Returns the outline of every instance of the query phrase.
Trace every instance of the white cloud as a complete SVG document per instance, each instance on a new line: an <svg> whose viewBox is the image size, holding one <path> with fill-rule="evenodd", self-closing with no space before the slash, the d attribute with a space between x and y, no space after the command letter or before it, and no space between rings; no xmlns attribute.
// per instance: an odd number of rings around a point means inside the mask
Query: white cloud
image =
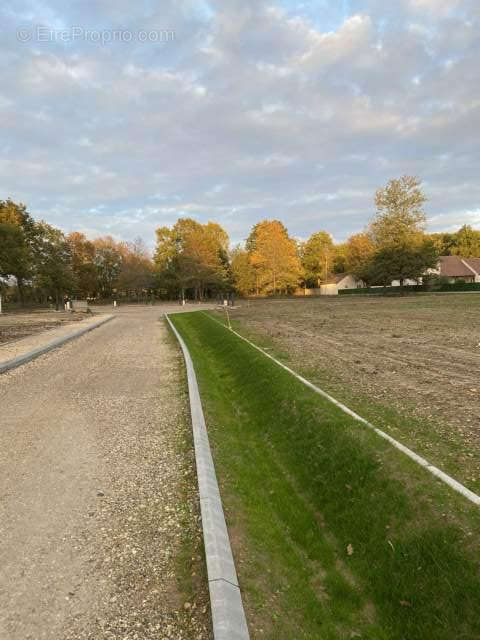
<svg viewBox="0 0 480 640"><path fill-rule="evenodd" d="M346 20L336 32L323 33L315 31L309 31L310 39L311 43L309 48L301 57L301 63L308 65L329 65L346 58L352 56L360 50L363 54L363 50L371 44L372 32L371 20L369 16L359 15L354 15ZM355 63L355 59L351 58L351 62Z"/></svg>

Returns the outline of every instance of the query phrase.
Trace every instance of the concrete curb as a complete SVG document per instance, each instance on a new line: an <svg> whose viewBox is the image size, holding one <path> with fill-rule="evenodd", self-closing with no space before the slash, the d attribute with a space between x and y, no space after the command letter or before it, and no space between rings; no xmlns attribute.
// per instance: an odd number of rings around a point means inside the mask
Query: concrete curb
<svg viewBox="0 0 480 640"><path fill-rule="evenodd" d="M195 453L204 541L210 597L213 628L215 640L249 640L249 634L231 548L207 433L196 376L192 360L186 345L166 313L165 316L181 347L186 364Z"/></svg>
<svg viewBox="0 0 480 640"><path fill-rule="evenodd" d="M373 431L379 436L384 439L430 473L459 493L476 505L480 505L480 495L478 495L444 472L436 467L388 434L378 428L329 394L306 379L236 331L230 328L232 333L281 367L295 377L303 384L332 403L342 411L363 424ZM210 315L202 311L201 313L206 316L226 330L228 330L226 326Z"/></svg>
<svg viewBox="0 0 480 640"><path fill-rule="evenodd" d="M56 339L42 346L32 350L15 358L0 363L0 374L1 374L25 364L46 353L90 331L99 327L115 318L117 316L111 315L97 322L72 332L66 335Z"/></svg>

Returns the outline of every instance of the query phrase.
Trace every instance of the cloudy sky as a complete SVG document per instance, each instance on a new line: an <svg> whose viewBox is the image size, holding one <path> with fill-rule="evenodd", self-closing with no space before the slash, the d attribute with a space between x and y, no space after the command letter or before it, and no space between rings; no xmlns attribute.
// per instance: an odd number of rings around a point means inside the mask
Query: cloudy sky
<svg viewBox="0 0 480 640"><path fill-rule="evenodd" d="M407 173L421 176L429 200L426 208L431 230L453 230L466 222L480 229L480 37L480 3L476 0L325 0L135 0L3 0L0 9L0 197L26 202L32 214L68 231L76 229L93 236L106 233L128 240L140 235L152 245L155 227L172 224L180 215L222 223L234 242L244 240L253 222L272 217L283 219L292 235L302 237L326 228L338 242L364 227L373 212L373 192L390 178Z"/></svg>

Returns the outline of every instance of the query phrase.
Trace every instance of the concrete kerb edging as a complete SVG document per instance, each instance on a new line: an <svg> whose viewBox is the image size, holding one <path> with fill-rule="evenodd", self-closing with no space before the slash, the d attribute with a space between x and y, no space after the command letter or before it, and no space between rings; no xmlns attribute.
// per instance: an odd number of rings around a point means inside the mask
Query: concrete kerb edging
<svg viewBox="0 0 480 640"><path fill-rule="evenodd" d="M203 534L209 586L213 631L215 640L248 640L250 636L247 625L237 576L212 457L208 437L194 366L186 344L172 323L167 313L164 314L181 347L186 365L196 464L200 501Z"/></svg>
<svg viewBox="0 0 480 640"><path fill-rule="evenodd" d="M480 496L475 493L447 474L433 465L410 449L396 440L391 436L375 426L329 394L298 374L294 371L261 348L234 330L230 329L236 336L273 361L279 366L288 372L309 388L335 405L342 411L371 429L379 436L384 439L430 473L459 493L476 505L480 505ZM209 318L227 330L227 327L207 313L201 312Z"/></svg>
<svg viewBox="0 0 480 640"><path fill-rule="evenodd" d="M117 316L111 315L87 326L74 331L66 335L56 339L44 345L19 356L8 361L0 362L0 374L4 373L29 362L38 357L54 349L59 347L68 342L92 330L97 328L106 323L114 319Z"/></svg>

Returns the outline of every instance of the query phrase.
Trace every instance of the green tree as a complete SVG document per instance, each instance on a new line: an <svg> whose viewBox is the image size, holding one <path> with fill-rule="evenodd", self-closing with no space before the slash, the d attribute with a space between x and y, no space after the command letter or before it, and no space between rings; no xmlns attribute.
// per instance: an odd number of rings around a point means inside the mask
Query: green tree
<svg viewBox="0 0 480 640"><path fill-rule="evenodd" d="M194 294L195 298L203 298L207 291L211 291L228 286L229 274L228 251L228 236L220 225L210 222L203 225L189 218L178 219L172 229L165 227L157 229L157 244L154 259L159 280L167 289L179 291L183 297L186 289L192 289Z"/></svg>
<svg viewBox="0 0 480 640"><path fill-rule="evenodd" d="M123 262L123 249L110 235L102 238L99 238L94 241L95 251L94 263L97 271L97 280L99 292L103 298L111 298L117 285Z"/></svg>
<svg viewBox="0 0 480 640"><path fill-rule="evenodd" d="M345 242L340 244L334 245L333 250L331 261L332 266L331 270L335 273L345 273L347 270L347 246Z"/></svg>
<svg viewBox="0 0 480 640"><path fill-rule="evenodd" d="M431 240L428 239L414 246L400 245L392 245L383 247L376 252L365 269L364 278L368 283L377 284L385 286L391 285L392 281L399 280L401 285L408 279L417 280L424 275L427 270L436 266L438 259L437 249Z"/></svg>
<svg viewBox="0 0 480 640"><path fill-rule="evenodd" d="M410 176L404 176L399 179L390 180L384 188L377 190L375 197L376 213L369 226L368 232L374 246L374 253L364 272L363 280L382 284L390 284L392 280L399 280L402 286L406 279L418 280L427 269L435 266L438 259L438 252L433 242L425 236L426 218L423 208L426 198L421 188L421 184L418 178Z"/></svg>
<svg viewBox="0 0 480 640"><path fill-rule="evenodd" d="M314 286L320 286L321 280L327 279L328 275L332 269L334 256L334 246L332 238L330 234L324 231L313 233L310 237L304 244L302 248L302 264L306 281L315 283Z"/></svg>
<svg viewBox="0 0 480 640"><path fill-rule="evenodd" d="M21 274L25 276L30 272L31 261L29 252L26 244L24 235L21 228L12 224L4 223L0 223L0 276L6 278Z"/></svg>
<svg viewBox="0 0 480 640"><path fill-rule="evenodd" d="M168 268L171 263L174 259L177 253L177 247L176 238L174 230L165 226L156 229L156 246L154 254L154 263L158 271L162 271Z"/></svg>
<svg viewBox="0 0 480 640"><path fill-rule="evenodd" d="M180 278L177 261L179 248L176 235L175 230L165 226L156 229L156 247L154 255L154 267L159 288L166 290L170 296L175 295L179 289L184 289L188 282L180 282Z"/></svg>
<svg viewBox="0 0 480 640"><path fill-rule="evenodd" d="M31 278L34 264L34 251L37 240L37 231L35 223L33 219L28 212L24 204L18 204L9 199L4 201L0 200L0 224L8 225L17 229L17 232L10 232L4 229L4 235L8 233L9 237L10 254L9 263L10 275L15 277L21 304L24 304L25 292L25 282ZM16 249L13 250L12 245L15 237ZM0 262L2 262L2 258L0 255ZM6 255L3 259L6 262Z"/></svg>
<svg viewBox="0 0 480 640"><path fill-rule="evenodd" d="M93 243L87 240L84 234L77 232L73 232L67 235L66 239L69 245L72 257L72 268L74 279L74 294L81 298L86 298L91 296L98 290L97 281L97 268L95 264L95 247Z"/></svg>
<svg viewBox="0 0 480 640"><path fill-rule="evenodd" d="M378 249L393 246L413 246L423 235L426 224L426 218L423 208L426 198L421 188L419 179L411 176L404 176L399 179L390 180L384 188L377 190L375 197L376 215L370 224L369 231L373 241Z"/></svg>
<svg viewBox="0 0 480 640"><path fill-rule="evenodd" d="M56 309L59 309L65 293L70 293L74 286L74 280L72 266L72 257L70 245L61 231L44 222L39 222L37 226L37 243L35 249L35 284L55 299Z"/></svg>

